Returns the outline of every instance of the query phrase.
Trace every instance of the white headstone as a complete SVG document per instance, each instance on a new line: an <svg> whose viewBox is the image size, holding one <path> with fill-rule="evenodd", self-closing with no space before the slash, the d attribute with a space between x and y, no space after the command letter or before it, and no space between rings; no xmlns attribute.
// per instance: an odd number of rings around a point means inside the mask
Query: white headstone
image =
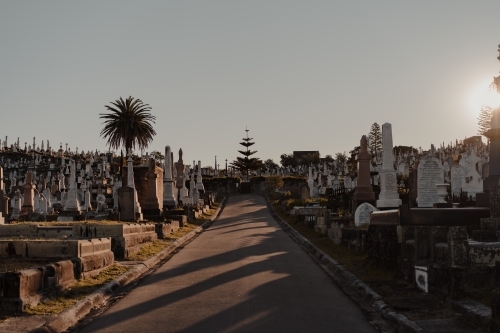
<svg viewBox="0 0 500 333"><path fill-rule="evenodd" d="M462 166L456 165L451 168L451 189L452 195L460 195L461 190L462 190L465 179L465 170Z"/></svg>
<svg viewBox="0 0 500 333"><path fill-rule="evenodd" d="M378 211L378 209L372 205L368 203L363 203L357 207L354 218L356 227L363 225L370 224L370 213L374 211Z"/></svg>
<svg viewBox="0 0 500 333"><path fill-rule="evenodd" d="M421 160L417 170L418 182L418 199L417 197L418 207L433 207L433 204L438 202L439 199L436 184L442 184L444 181L443 166L437 158L431 156L427 156Z"/></svg>

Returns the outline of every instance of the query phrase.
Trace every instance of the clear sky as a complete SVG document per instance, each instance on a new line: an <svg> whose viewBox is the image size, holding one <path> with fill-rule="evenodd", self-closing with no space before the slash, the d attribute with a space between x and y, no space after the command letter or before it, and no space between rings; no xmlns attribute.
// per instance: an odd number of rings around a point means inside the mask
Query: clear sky
<svg viewBox="0 0 500 333"><path fill-rule="evenodd" d="M319 150L322 156L351 150L369 130L372 123L392 123L394 144L429 148L431 143L436 144L475 135L481 97L499 69L497 46L500 42L500 1L441 0L411 1L314 1L276 0L255 1L0 1L0 137L8 136L11 143L19 136L22 143L49 139L53 147L67 143L73 148L106 150L105 141L98 136L102 127L99 115L111 101L131 95L150 105L157 119L155 128L158 133L149 150L162 150L169 144L175 152L182 147L185 161L202 160L203 165L212 165L216 154L222 169L226 157L230 162L236 157L246 125L256 143L257 157L279 161L279 155L297 150Z"/></svg>

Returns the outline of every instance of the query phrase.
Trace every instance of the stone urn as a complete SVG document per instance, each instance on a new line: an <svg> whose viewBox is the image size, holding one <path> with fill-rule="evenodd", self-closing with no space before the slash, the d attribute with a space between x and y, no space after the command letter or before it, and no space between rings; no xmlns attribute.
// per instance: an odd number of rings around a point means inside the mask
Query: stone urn
<svg viewBox="0 0 500 333"><path fill-rule="evenodd" d="M450 185L451 184L436 184L438 191L438 203L446 203L446 201L445 199L448 194L447 190Z"/></svg>

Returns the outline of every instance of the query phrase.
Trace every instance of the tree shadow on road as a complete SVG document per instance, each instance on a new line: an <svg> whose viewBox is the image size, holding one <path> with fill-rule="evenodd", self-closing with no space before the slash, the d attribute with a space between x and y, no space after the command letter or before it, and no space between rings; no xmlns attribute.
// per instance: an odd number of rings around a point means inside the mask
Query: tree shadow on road
<svg viewBox="0 0 500 333"><path fill-rule="evenodd" d="M261 229L259 234L248 232L238 237L225 238L227 249L211 249L200 258L171 267L166 266L143 280L137 288L94 322L83 328L82 332L95 332L99 330L113 332L302 332L376 332L363 317L358 307L338 289L327 275L316 266L313 262L275 223L268 211L264 208L251 213L220 219L215 227L205 231L211 238L240 230ZM155 290L153 296L144 301L140 300L139 289L146 290ZM265 202L260 196L255 201L265 206ZM196 240L189 245L196 249ZM246 228L240 228L245 220ZM231 226L236 230L225 230Z"/></svg>

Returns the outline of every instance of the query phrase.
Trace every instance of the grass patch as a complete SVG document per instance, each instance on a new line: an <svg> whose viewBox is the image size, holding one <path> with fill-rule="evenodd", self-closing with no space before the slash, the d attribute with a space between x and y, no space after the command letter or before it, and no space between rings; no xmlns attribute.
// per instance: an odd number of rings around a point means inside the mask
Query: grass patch
<svg viewBox="0 0 500 333"><path fill-rule="evenodd" d="M35 315L46 314L57 314L84 298L107 283L111 281L131 268L115 264L102 271L94 277L79 281L69 288L57 294L50 300L33 307L29 306L26 311L27 314Z"/></svg>
<svg viewBox="0 0 500 333"><path fill-rule="evenodd" d="M328 237L317 232L313 229L303 225L299 220L297 216L291 216L286 213L278 202L278 200L274 200L270 198L271 203L277 215L312 243L335 260L341 265L355 275L361 280L365 282L384 280L392 280L396 279L395 273L373 267L369 261L367 255L353 252L341 245L337 245L331 241Z"/></svg>
<svg viewBox="0 0 500 333"><path fill-rule="evenodd" d="M215 202L217 203L212 204L212 208L209 210L201 214L193 223L194 224L198 226L199 226L211 219L215 214L221 203L219 202Z"/></svg>
<svg viewBox="0 0 500 333"><path fill-rule="evenodd" d="M144 245L141 250L136 253L128 258L128 260L135 261L141 261L149 259L151 257L167 247L171 244L177 239L187 234L210 219L214 216L220 204L221 203L215 203L211 209L201 215L192 223L188 223L174 232L164 239L159 239L151 243Z"/></svg>
<svg viewBox="0 0 500 333"><path fill-rule="evenodd" d="M154 255L158 253L169 245L172 244L172 240L166 239L158 239L151 243L149 243L141 247L140 251L137 252L128 258L127 260L134 261L143 261L148 259Z"/></svg>
<svg viewBox="0 0 500 333"><path fill-rule="evenodd" d="M26 269L35 268L47 265L48 264L54 262L54 260L47 259L43 259L35 260L37 259L14 258L2 258L2 260L0 263L0 272L17 272Z"/></svg>

